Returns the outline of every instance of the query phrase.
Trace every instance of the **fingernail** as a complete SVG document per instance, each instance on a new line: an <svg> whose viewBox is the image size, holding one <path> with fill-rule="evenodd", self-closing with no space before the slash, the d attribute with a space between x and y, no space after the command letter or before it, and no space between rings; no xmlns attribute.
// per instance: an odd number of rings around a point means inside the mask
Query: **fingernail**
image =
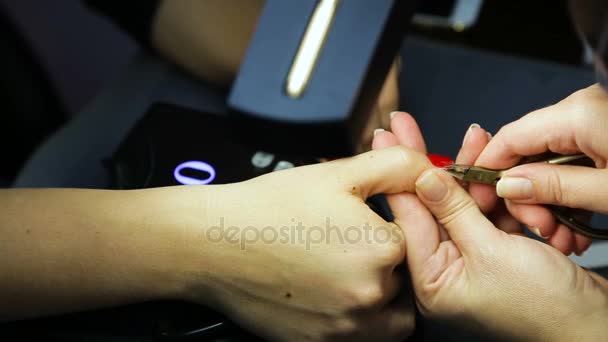
<svg viewBox="0 0 608 342"><path fill-rule="evenodd" d="M529 230L533 232L536 235L541 238L546 240L548 237L542 235L539 228L537 227L529 227Z"/></svg>
<svg viewBox="0 0 608 342"><path fill-rule="evenodd" d="M464 146L466 142L468 137L470 134L470 132L481 127L479 124L475 123L474 123L470 125L465 134L465 136L463 140L462 145Z"/></svg>
<svg viewBox="0 0 608 342"><path fill-rule="evenodd" d="M394 111L389 114L390 115L390 119L393 119L397 114L402 113L398 111Z"/></svg>
<svg viewBox="0 0 608 342"><path fill-rule="evenodd" d="M436 173L437 171L433 170L429 170L419 178L416 182L416 189L423 197L429 201L434 202L438 202L442 200L446 195L448 191L447 185L445 183Z"/></svg>
<svg viewBox="0 0 608 342"><path fill-rule="evenodd" d="M489 132L486 132L487 135L489 139L492 139L493 135Z"/></svg>
<svg viewBox="0 0 608 342"><path fill-rule="evenodd" d="M376 129L375 129L373 133L374 137L375 136L380 133L385 131L384 129L380 128Z"/></svg>
<svg viewBox="0 0 608 342"><path fill-rule="evenodd" d="M531 181L526 178L514 177L504 177L499 180L496 186L496 191L498 196L502 198L506 198L514 200L522 200L529 199L533 197L533 185Z"/></svg>

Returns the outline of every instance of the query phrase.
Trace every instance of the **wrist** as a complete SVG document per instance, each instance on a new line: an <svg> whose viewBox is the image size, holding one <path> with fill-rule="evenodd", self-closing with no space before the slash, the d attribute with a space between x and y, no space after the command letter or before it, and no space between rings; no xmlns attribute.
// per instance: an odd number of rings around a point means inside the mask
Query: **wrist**
<svg viewBox="0 0 608 342"><path fill-rule="evenodd" d="M157 225L164 227L162 234L164 236L162 247L157 250L163 254L161 263L157 265L161 273L165 275L157 296L168 299L176 299L197 302L212 307L217 307L218 285L220 275L218 271L218 256L222 254L218 249L218 244L210 243L205 235L206 228L211 225L217 224L218 217L223 214L222 201L219 200L219 195L225 186L191 186L173 187L148 190L147 198L152 198L152 204L147 208Z"/></svg>
<svg viewBox="0 0 608 342"><path fill-rule="evenodd" d="M209 294L211 279L205 275L210 274L210 262L206 255L213 253L205 246L204 229L210 211L208 205L219 186L198 187L194 186L183 186L130 191L127 197L130 202L136 203L128 213L127 221L135 227L137 240L131 242L136 253L131 261L127 260L139 272L138 281L142 287L141 291L147 295L148 299L162 299L193 300L192 292Z"/></svg>
<svg viewBox="0 0 608 342"><path fill-rule="evenodd" d="M552 333L546 335L553 337L549 340L560 341L571 341L575 340L586 341L594 341L605 340L608 336L608 325L605 324L608 320L608 289L605 288L595 289L600 291L588 291L594 294L573 304L573 308L577 307L580 309L572 309L568 315L566 316L561 324L555 323L552 328Z"/></svg>

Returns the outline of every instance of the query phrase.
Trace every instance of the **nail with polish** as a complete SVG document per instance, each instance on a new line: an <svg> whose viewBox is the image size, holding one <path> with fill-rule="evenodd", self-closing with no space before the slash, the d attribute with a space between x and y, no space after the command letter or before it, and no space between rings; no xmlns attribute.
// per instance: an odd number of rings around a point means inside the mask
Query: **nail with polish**
<svg viewBox="0 0 608 342"><path fill-rule="evenodd" d="M435 167L441 168L444 167L455 164L454 163L454 161L450 158L449 157L437 154L428 154L427 157Z"/></svg>
<svg viewBox="0 0 608 342"><path fill-rule="evenodd" d="M502 177L496 185L496 192L499 197L514 200L522 200L531 199L533 196L533 184L531 180L526 178L518 177Z"/></svg>

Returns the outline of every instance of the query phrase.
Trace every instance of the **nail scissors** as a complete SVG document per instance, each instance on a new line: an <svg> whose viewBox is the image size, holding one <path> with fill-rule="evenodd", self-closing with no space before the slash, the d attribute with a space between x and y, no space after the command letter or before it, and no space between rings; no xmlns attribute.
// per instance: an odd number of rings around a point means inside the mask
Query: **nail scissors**
<svg viewBox="0 0 608 342"><path fill-rule="evenodd" d="M492 185L496 184L507 170L496 170L488 169L476 166L459 164L451 164L442 168L455 178L465 182L478 183ZM551 211L557 220L571 229L585 236L596 239L608 240L608 229L600 229L592 227L578 220L569 213L567 208L556 206L547 206ZM576 154L578 155L541 156L530 158L518 165L536 162L543 162L551 164L568 164L593 166L592 160L583 154Z"/></svg>

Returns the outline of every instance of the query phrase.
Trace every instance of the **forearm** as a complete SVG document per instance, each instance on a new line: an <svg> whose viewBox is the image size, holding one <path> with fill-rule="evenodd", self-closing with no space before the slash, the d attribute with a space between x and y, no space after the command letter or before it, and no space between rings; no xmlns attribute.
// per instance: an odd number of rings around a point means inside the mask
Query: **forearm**
<svg viewBox="0 0 608 342"><path fill-rule="evenodd" d="M152 44L164 55L186 69L207 80L219 84L226 85L232 80L238 69L247 47L263 5L264 0L188 0L172 1L164 0L160 5L153 24L152 35Z"/></svg>
<svg viewBox="0 0 608 342"><path fill-rule="evenodd" d="M204 208L198 206L204 201L194 199L190 190L188 197L179 195L183 190L179 188L134 191L64 190L0 190L0 319L7 320L156 299L179 297L183 292L187 275L183 272L194 267L187 263L196 259L192 248L192 239L196 239L195 222L199 217L179 213L198 213L204 218Z"/></svg>

